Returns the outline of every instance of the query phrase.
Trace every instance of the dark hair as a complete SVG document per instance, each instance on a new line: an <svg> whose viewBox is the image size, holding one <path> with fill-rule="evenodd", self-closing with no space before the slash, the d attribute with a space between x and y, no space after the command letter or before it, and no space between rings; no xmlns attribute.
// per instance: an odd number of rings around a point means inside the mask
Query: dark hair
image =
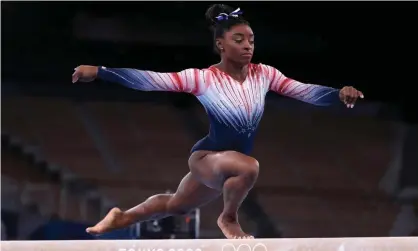
<svg viewBox="0 0 418 251"><path fill-rule="evenodd" d="M216 17L222 13L228 14L234 11L235 9L227 5L221 4L213 4L206 10L205 16L207 20L210 24L210 28L214 36L214 41L218 38L223 37L224 33L229 30L234 26L238 24L245 24L249 25L249 22L244 19L241 14L237 16L239 17L234 17L230 16L226 19L218 21ZM218 48L214 44L216 52L218 52Z"/></svg>

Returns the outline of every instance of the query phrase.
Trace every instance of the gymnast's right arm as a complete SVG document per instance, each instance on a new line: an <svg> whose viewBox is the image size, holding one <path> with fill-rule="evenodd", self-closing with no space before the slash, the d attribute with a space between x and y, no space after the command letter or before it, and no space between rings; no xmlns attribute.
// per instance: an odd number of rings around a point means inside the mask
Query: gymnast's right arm
<svg viewBox="0 0 418 251"><path fill-rule="evenodd" d="M142 91L161 91L182 92L191 93L195 95L201 95L207 88L205 83L204 72L198 69L188 69L178 72L168 73L164 73L126 68L109 68L101 66L91 66L83 65L76 68L73 77L73 83L78 81L85 82L90 82L97 78L105 81L117 83L129 88Z"/></svg>

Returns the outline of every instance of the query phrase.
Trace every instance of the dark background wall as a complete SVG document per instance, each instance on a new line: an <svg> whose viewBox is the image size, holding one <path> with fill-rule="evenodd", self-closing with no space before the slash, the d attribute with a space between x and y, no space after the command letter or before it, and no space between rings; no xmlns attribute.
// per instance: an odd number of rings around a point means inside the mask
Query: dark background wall
<svg viewBox="0 0 418 251"><path fill-rule="evenodd" d="M217 57L212 52L211 36L204 19L204 13L210 2L149 2L105 3L57 2L53 3L39 2L2 2L2 39L3 81L36 82L35 93L53 86L74 92L79 87L68 87L68 76L77 64L99 64L135 67L166 71L173 71L192 66L202 68L217 62ZM376 100L398 104L408 103L408 90L414 86L413 62L416 50L413 15L415 8L413 3L329 2L231 2L231 6L239 6L245 13L246 18L250 21L257 36L255 61L271 64L297 79L340 87L350 83L363 90L369 100ZM27 84L23 89L31 89L35 84Z"/></svg>

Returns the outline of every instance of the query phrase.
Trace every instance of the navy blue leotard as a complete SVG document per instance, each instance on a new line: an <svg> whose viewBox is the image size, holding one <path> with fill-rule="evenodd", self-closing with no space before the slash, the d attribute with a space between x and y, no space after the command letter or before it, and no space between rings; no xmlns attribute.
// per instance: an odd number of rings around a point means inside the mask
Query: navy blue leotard
<svg viewBox="0 0 418 251"><path fill-rule="evenodd" d="M326 106L339 101L339 89L318 85L302 83L285 76L275 68L264 64L250 64L247 76L244 82L240 83L225 73L215 67L210 67L206 69L187 69L179 72L167 73L161 73L150 71L122 68L113 68L99 67L98 78L108 81L118 83L133 89L145 91L159 91L182 92L193 94L205 108L210 120L210 127L208 135L199 141L193 146L192 151L203 150L219 151L228 150L237 151L247 155L251 152L256 131L264 110L266 93L271 90L281 95L291 97L315 105Z"/></svg>

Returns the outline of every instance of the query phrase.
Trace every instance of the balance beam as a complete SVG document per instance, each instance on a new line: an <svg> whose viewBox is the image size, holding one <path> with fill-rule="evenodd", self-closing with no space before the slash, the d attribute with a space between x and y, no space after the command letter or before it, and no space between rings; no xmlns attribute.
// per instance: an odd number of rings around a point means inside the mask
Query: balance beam
<svg viewBox="0 0 418 251"><path fill-rule="evenodd" d="M213 239L161 240L115 240L47 241L1 241L1 251L106 251L418 251L418 237L390 237L388 238L305 238L283 239L264 239L242 240Z"/></svg>

